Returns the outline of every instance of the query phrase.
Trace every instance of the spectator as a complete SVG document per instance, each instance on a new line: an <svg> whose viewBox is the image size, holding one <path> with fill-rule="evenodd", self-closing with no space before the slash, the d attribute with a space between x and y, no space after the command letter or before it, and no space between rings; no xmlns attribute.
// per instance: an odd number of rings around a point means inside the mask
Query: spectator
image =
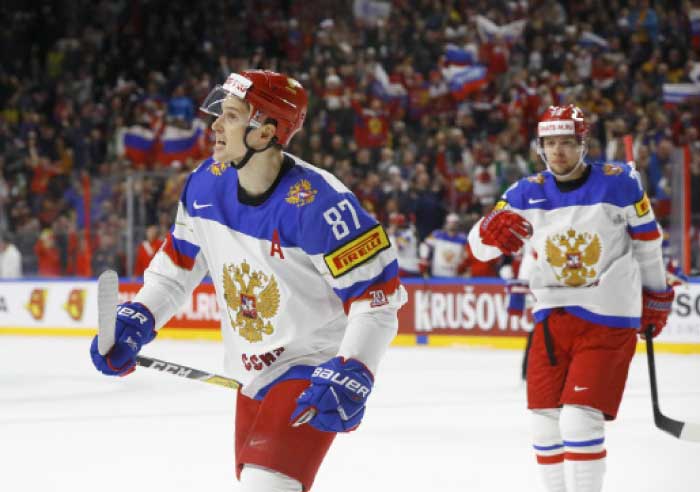
<svg viewBox="0 0 700 492"><path fill-rule="evenodd" d="M7 233L0 233L0 278L5 279L22 278L22 261L21 254L17 248L10 242Z"/></svg>
<svg viewBox="0 0 700 492"><path fill-rule="evenodd" d="M163 235L161 234L157 225L149 225L146 229L146 239L140 243L137 249L136 259L134 267L133 274L136 277L142 277L145 270L161 246L164 240Z"/></svg>

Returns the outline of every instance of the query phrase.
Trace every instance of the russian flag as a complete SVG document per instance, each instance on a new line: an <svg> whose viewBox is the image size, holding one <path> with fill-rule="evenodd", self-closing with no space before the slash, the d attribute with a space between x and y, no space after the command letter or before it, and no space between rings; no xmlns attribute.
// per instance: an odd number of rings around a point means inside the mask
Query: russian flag
<svg viewBox="0 0 700 492"><path fill-rule="evenodd" d="M376 63L373 74L374 79L371 88L373 94L386 102L399 100L405 103L408 94L404 86L398 83L391 82L386 72L380 63Z"/></svg>
<svg viewBox="0 0 700 492"><path fill-rule="evenodd" d="M442 71L447 81L448 87L453 98L459 101L463 99L468 95L476 91L488 83L487 72L487 68L482 65L475 65L467 67L459 68L454 66Z"/></svg>
<svg viewBox="0 0 700 492"><path fill-rule="evenodd" d="M473 52L459 47L453 44L448 44L446 47L445 56L446 64L449 66L463 66L472 65L476 62L475 55Z"/></svg>
<svg viewBox="0 0 700 492"><path fill-rule="evenodd" d="M155 147L156 139L155 132L149 128L142 126L134 125L126 129L123 136L124 150L125 156L135 164L147 164L152 160Z"/></svg>
<svg viewBox="0 0 700 492"><path fill-rule="evenodd" d="M204 126L201 120L195 118L190 128L182 128L170 125L166 126L161 136L161 143L158 155L158 161L164 164L169 164L176 160L183 161L189 158L199 158L202 150L202 141L204 134Z"/></svg>
<svg viewBox="0 0 700 492"><path fill-rule="evenodd" d="M681 104L700 99L700 84L684 83L678 84L663 84L662 88L663 96L663 102L670 105Z"/></svg>
<svg viewBox="0 0 700 492"><path fill-rule="evenodd" d="M690 23L691 41L694 48L700 47L700 9L696 8L691 8L688 15Z"/></svg>

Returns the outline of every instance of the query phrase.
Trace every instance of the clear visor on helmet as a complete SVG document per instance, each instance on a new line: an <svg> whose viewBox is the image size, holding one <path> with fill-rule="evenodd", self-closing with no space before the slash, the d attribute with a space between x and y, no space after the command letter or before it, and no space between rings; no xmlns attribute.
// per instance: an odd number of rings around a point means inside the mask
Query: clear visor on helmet
<svg viewBox="0 0 700 492"><path fill-rule="evenodd" d="M223 113L223 103L227 98L236 97L225 89L220 85L216 85L209 93L201 105L199 109L204 112L213 116L221 116Z"/></svg>
<svg viewBox="0 0 700 492"><path fill-rule="evenodd" d="M209 93L201 105L199 109L208 114L217 117L222 116L224 102L228 99L235 98L239 100L243 100L241 98L227 90L222 85L217 85ZM260 118L257 111L249 121L249 125L257 128L257 127L261 126Z"/></svg>

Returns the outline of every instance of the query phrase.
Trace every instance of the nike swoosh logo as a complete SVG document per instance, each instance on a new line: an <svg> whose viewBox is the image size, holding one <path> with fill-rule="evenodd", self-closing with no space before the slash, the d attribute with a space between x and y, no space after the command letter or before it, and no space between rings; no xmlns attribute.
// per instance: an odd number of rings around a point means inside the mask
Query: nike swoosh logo
<svg viewBox="0 0 700 492"><path fill-rule="evenodd" d="M199 210L205 208L213 206L213 204L212 203L204 204L198 204L196 200L195 200L193 204L193 206L195 210Z"/></svg>
<svg viewBox="0 0 700 492"><path fill-rule="evenodd" d="M538 199L531 199L533 198L528 199L528 201L529 204L534 204L543 202L547 200L546 198Z"/></svg>
<svg viewBox="0 0 700 492"><path fill-rule="evenodd" d="M584 387L574 386L574 391L577 392L578 392L590 389L588 387Z"/></svg>

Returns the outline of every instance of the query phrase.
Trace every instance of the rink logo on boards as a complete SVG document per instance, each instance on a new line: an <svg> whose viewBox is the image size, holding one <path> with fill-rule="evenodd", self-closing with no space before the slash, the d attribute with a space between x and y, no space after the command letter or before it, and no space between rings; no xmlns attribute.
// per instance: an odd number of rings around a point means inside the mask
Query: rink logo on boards
<svg viewBox="0 0 700 492"><path fill-rule="evenodd" d="M316 367L312 374L312 378L319 378L329 381L347 389L351 392L360 397L365 398L369 396L370 388L347 375L344 376L340 373L328 368Z"/></svg>
<svg viewBox="0 0 700 492"><path fill-rule="evenodd" d="M570 228L566 233L552 235L546 239L545 248L547 262L553 267L555 278L569 287L579 287L589 284L596 279L598 272L595 267L601 257L601 242L597 234L593 234L586 232L579 233Z"/></svg>
<svg viewBox="0 0 700 492"><path fill-rule="evenodd" d="M648 197L646 193L644 193L642 198L637 202L635 203L635 207L636 213L638 217L642 217L647 214L648 214L651 209L651 205Z"/></svg>
<svg viewBox="0 0 700 492"><path fill-rule="evenodd" d="M233 264L223 266L223 278L224 296L226 303L226 310L232 330L238 331L239 335L252 343L262 341L264 335L270 335L275 331L270 319L277 314L280 304L280 294L275 275L268 275L260 271L252 271L250 265L244 260L240 266Z"/></svg>
<svg viewBox="0 0 700 492"><path fill-rule="evenodd" d="M382 251L390 247L390 243L385 231L381 225L378 225L356 238L345 244L329 254L324 256L324 260L332 276L337 278L345 274L374 257Z"/></svg>
<svg viewBox="0 0 700 492"><path fill-rule="evenodd" d="M290 188L285 199L286 202L299 207L309 204L313 202L319 190L314 189L308 180L302 179L290 187Z"/></svg>
<svg viewBox="0 0 700 492"><path fill-rule="evenodd" d="M269 352L266 352L262 354L257 354L249 355L245 353L241 355L242 364L247 371L253 371L251 370L260 371L266 367L270 367L280 356L285 350L282 346Z"/></svg>
<svg viewBox="0 0 700 492"><path fill-rule="evenodd" d="M69 292L67 302L63 307L72 320L79 321L83 318L86 295L85 289L73 289Z"/></svg>
<svg viewBox="0 0 700 492"><path fill-rule="evenodd" d="M436 330L447 331L457 334L461 331L469 331L476 330L487 334L495 332L516 334L531 331L533 326L531 321L524 315L519 317L509 315L507 308L507 297L505 293L475 292L474 286L465 286L463 291L451 292L430 291L421 289L417 289L414 294L414 316L416 332L421 333L432 332Z"/></svg>
<svg viewBox="0 0 700 492"><path fill-rule="evenodd" d="M42 320L44 316L46 308L47 293L46 289L37 288L32 290L29 301L26 307L32 318L38 321Z"/></svg>

